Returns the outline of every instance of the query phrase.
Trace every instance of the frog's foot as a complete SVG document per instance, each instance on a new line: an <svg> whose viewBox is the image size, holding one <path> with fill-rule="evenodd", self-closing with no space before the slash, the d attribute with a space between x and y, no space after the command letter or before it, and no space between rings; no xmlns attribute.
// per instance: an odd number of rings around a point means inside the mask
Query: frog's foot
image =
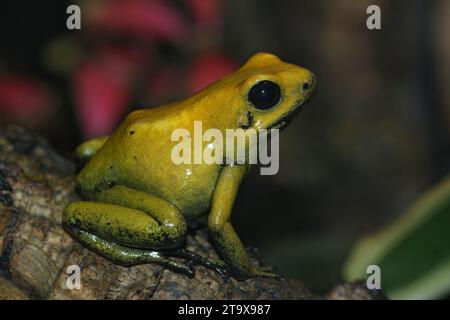
<svg viewBox="0 0 450 320"><path fill-rule="evenodd" d="M260 267L252 266L250 270L248 272L244 273L233 273L233 278L234 278L239 281L244 281L251 278L260 277L264 277L275 278L281 281L285 281L285 279L279 275L275 273L269 271L264 267Z"/></svg>
<svg viewBox="0 0 450 320"><path fill-rule="evenodd" d="M251 277L266 277L275 278L282 281L285 281L285 278L284 278L278 274L275 273L271 271L273 271L273 267L257 267L253 266L251 269L250 274Z"/></svg>
<svg viewBox="0 0 450 320"><path fill-rule="evenodd" d="M247 245L246 248L247 252L248 252L252 255L256 257L258 257L260 253L259 254L259 249L256 247L251 245Z"/></svg>
<svg viewBox="0 0 450 320"><path fill-rule="evenodd" d="M259 266L258 269L265 272L274 272L278 269L274 266Z"/></svg>
<svg viewBox="0 0 450 320"><path fill-rule="evenodd" d="M226 264L223 260L211 258L207 258L195 253L192 251L183 248L169 251L165 254L172 256L179 257L189 260L195 264L201 265L218 273L226 281L230 276L229 271L226 266Z"/></svg>

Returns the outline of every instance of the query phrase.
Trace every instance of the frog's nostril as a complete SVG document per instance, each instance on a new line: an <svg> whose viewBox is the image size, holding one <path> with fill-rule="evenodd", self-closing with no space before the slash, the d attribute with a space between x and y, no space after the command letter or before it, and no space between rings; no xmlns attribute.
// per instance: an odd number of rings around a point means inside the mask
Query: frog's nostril
<svg viewBox="0 0 450 320"><path fill-rule="evenodd" d="M311 92L314 88L316 83L316 79L314 75L311 75L310 79L303 83L302 87L303 91L307 91Z"/></svg>

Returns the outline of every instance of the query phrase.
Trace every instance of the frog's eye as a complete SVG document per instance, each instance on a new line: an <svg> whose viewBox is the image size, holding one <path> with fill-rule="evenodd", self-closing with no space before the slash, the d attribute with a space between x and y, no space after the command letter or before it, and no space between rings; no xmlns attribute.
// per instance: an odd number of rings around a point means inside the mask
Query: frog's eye
<svg viewBox="0 0 450 320"><path fill-rule="evenodd" d="M267 109L271 108L276 105L279 101L281 96L281 91L279 85L271 81L264 80L255 84L250 90L248 94L248 99L253 106L258 109Z"/></svg>

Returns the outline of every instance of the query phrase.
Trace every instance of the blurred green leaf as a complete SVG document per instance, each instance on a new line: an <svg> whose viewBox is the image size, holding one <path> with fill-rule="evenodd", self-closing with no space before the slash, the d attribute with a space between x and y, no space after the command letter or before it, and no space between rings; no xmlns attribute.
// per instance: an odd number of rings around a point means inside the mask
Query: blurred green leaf
<svg viewBox="0 0 450 320"><path fill-rule="evenodd" d="M381 287L390 299L430 299L442 297L450 292L450 176L424 195L397 221L379 233L366 237L357 242L345 266L344 275L347 280L364 279L368 277L366 270L369 265L379 265L381 269Z"/></svg>

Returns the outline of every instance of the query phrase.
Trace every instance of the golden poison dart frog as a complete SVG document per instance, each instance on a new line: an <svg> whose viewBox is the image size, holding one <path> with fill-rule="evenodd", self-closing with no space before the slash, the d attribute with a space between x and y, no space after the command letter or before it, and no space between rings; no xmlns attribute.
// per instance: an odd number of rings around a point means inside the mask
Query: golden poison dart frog
<svg viewBox="0 0 450 320"><path fill-rule="evenodd" d="M315 77L311 72L299 66L283 62L276 56L266 53L258 53L237 71L212 84L188 99L155 108L144 109L131 112L111 135L87 141L77 148L76 155L86 162L76 178L76 188L83 201L71 202L64 210L63 225L69 233L86 247L115 263L127 266L149 263L156 263L189 276L195 276L191 263L179 263L172 257L181 257L225 274L241 278L257 276L274 276L269 270L252 265L246 250L230 222L233 204L241 182L250 167L249 163L199 163L174 163L172 156L175 143L172 138L172 133L180 127L192 132L195 121L201 121L203 128L214 128L222 132L228 129L258 130L285 127L309 98L315 85ZM207 226L221 259L203 257L183 248L188 222L206 216Z"/></svg>

